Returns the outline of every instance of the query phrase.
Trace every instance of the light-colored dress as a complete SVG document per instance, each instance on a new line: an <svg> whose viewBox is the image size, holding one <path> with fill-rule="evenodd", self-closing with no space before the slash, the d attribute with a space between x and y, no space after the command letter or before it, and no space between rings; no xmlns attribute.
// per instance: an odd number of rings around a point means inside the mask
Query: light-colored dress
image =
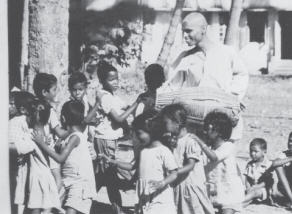
<svg viewBox="0 0 292 214"><path fill-rule="evenodd" d="M188 132L186 135L178 139L177 147L174 149L173 153L177 162L179 167L183 167L188 159L192 159L196 161L194 169L186 175L179 179L180 183L176 186L175 191L175 201L178 209L178 213L189 214L194 214L192 213L201 214L213 214L214 210L211 201L209 200L206 188L206 180L203 160L202 151L199 145L191 136Z"/></svg>
<svg viewBox="0 0 292 214"><path fill-rule="evenodd" d="M240 211L242 203L244 199L244 186L241 177L239 169L236 162L235 153L235 146L230 141L225 142L219 147L213 150L216 154L218 160L213 162L209 161L205 167L206 176L209 188L209 194L213 203L214 204L222 206L224 208L228 208Z"/></svg>
<svg viewBox="0 0 292 214"><path fill-rule="evenodd" d="M15 200L15 204L22 205L32 209L37 208L45 209L54 208L59 208L62 206L60 204L57 186L48 164L47 160L39 148L34 142L31 138L31 134L32 130L28 128L25 116L21 116L13 118L9 122L9 142L13 142L19 155L18 160L18 172L16 180Z"/></svg>
<svg viewBox="0 0 292 214"><path fill-rule="evenodd" d="M164 180L168 172L177 169L177 164L172 153L166 146L160 145L160 146L149 148L144 148L141 152L140 156L139 169L139 179L137 185L137 195L139 199L139 207L143 214L158 214L162 213L169 214L176 214L176 208L174 202L174 196L173 189L169 186L165 187L162 191L152 196L149 189L149 181L160 181Z"/></svg>
<svg viewBox="0 0 292 214"><path fill-rule="evenodd" d="M88 148L87 139L86 135L80 132L74 132L68 136L64 142L65 146L69 141L72 136L77 136L80 140L79 145L72 150L70 154L62 165L61 168L63 179L64 186L66 191L65 195L66 199L64 206L71 207L77 210L82 213L89 213L91 205L92 200L96 199L95 179L94 175L92 162Z"/></svg>

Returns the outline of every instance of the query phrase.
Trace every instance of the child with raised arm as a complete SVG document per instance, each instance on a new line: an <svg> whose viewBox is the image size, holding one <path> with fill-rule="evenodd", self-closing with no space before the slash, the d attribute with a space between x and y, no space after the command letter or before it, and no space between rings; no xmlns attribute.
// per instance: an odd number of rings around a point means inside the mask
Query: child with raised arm
<svg viewBox="0 0 292 214"><path fill-rule="evenodd" d="M46 136L48 136L48 142L52 150L56 151L55 150L56 140L57 142L56 136L63 139L67 137L68 133L61 127L56 111L52 106L56 103L57 89L57 79L54 75L45 73L38 73L35 77L33 81L33 86L34 92L37 98L46 102L50 105L50 115L48 123L45 127ZM62 182L60 170L60 166L54 160L50 158L49 164L57 184L59 191L61 191L62 187Z"/></svg>
<svg viewBox="0 0 292 214"><path fill-rule="evenodd" d="M128 116L133 113L141 99L139 97L129 108L124 102L116 93L119 87L119 83L118 72L116 68L106 62L101 61L98 67L98 74L99 80L102 85L103 89L100 93L102 95L100 99L101 111L104 113L100 123L96 128L95 139L95 147L97 155L104 154L114 159L115 159L115 154L119 140L129 134L129 127L127 121ZM117 185L111 185L118 180L116 169L101 161L98 161L96 169L96 176L97 192L102 186L106 186L109 198L115 213L122 213L122 205L121 196Z"/></svg>
<svg viewBox="0 0 292 214"><path fill-rule="evenodd" d="M203 153L197 141L193 139L192 134L188 133L186 126L187 120L187 112L183 106L179 104L173 104L167 106L161 110L161 115L163 119L166 131L166 132L179 137L178 138L177 143L168 145L172 151L179 166L178 171L177 169L178 177L174 190L177 209L178 213L189 214L195 213L198 214L213 214L215 213L211 202L208 197L205 184L206 182L203 159Z"/></svg>
<svg viewBox="0 0 292 214"><path fill-rule="evenodd" d="M40 133L34 133L34 140L43 150L45 152L57 162L62 164L61 171L62 171L63 181L65 188L65 199L64 205L67 214L74 214L80 213L89 214L92 202L92 200L96 197L95 182L92 162L88 148L86 135L83 134L84 128L83 122L84 120L84 105L79 101L68 101L63 105L61 113L62 121L63 125L67 128L69 135L65 140L61 150L60 154L50 149Z"/></svg>
<svg viewBox="0 0 292 214"><path fill-rule="evenodd" d="M15 135L10 137L9 141L14 144L14 147L18 154L18 163L19 165L15 195L15 203L24 206L24 213L39 214L52 208L60 209L61 205L59 200L58 191L55 181L48 164L46 157L32 139L31 132L32 134L32 129L36 132L44 133L44 126L48 121L50 110L49 106L45 102L38 100L34 100L32 101L30 97L23 94L29 102L26 106L22 106L20 112L26 112L23 116L14 117L10 122L10 128L12 128L10 135Z"/></svg>
<svg viewBox="0 0 292 214"><path fill-rule="evenodd" d="M236 162L235 153L235 147L233 143L229 141L232 130L232 123L229 117L224 113L214 111L207 114L204 120L204 129L206 136L206 143L197 137L195 137L202 150L208 158L208 162L205 167L205 169L207 180L209 195L214 206L219 207L220 213L227 214L232 214L241 211L244 198L244 187L239 169Z"/></svg>

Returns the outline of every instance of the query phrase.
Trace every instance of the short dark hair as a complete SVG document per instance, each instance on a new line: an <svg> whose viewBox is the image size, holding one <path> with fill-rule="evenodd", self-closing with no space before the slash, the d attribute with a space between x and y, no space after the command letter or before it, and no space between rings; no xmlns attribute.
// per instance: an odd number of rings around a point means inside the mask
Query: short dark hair
<svg viewBox="0 0 292 214"><path fill-rule="evenodd" d="M85 75L83 73L79 72L73 72L70 76L68 80L68 87L70 91L73 89L74 85L78 83L83 83L86 87L87 85L87 79Z"/></svg>
<svg viewBox="0 0 292 214"><path fill-rule="evenodd" d="M219 134L223 139L224 140L229 140L231 136L232 130L232 122L228 115L222 112L217 111L213 111L209 113L208 113L204 120L204 129L205 129L210 125L214 126L213 127Z"/></svg>
<svg viewBox="0 0 292 214"><path fill-rule="evenodd" d="M175 122L179 124L180 127L185 127L187 122L187 112L183 105L178 103L179 104L171 104L164 107L161 111L161 115L162 117L166 117Z"/></svg>
<svg viewBox="0 0 292 214"><path fill-rule="evenodd" d="M139 130L143 130L143 131L147 132L151 131L149 129L149 127L147 123L148 120L156 116L157 114L157 112L153 110L148 110L150 111L146 111L136 117L132 123L132 127L135 131Z"/></svg>
<svg viewBox="0 0 292 214"><path fill-rule="evenodd" d="M164 70L162 66L158 64L150 64L145 70L144 76L145 80L145 82L147 86L150 90L155 90L161 86L165 81L165 79Z"/></svg>
<svg viewBox="0 0 292 214"><path fill-rule="evenodd" d="M28 110L29 114L29 116L34 120L30 121L32 122L32 126L35 122L37 122L35 117L34 117L37 112L39 115L39 122L43 125L47 124L50 116L50 111L51 107L46 101L38 99L33 99L35 100L31 102Z"/></svg>
<svg viewBox="0 0 292 214"><path fill-rule="evenodd" d="M35 94L38 98L43 99L43 90L48 91L57 83L57 79L53 74L43 73L37 73L33 81L33 89Z"/></svg>
<svg viewBox="0 0 292 214"><path fill-rule="evenodd" d="M32 94L28 92L24 91L20 91L16 93L15 92L14 100L15 106L18 111L19 111L21 107L26 108L24 109L29 110L29 108L31 104L35 99L35 96Z"/></svg>
<svg viewBox="0 0 292 214"><path fill-rule="evenodd" d="M267 142L262 138L255 138L251 141L250 146L250 147L253 146L257 145L257 147L258 145L261 149L266 151L267 149Z"/></svg>
<svg viewBox="0 0 292 214"><path fill-rule="evenodd" d="M103 84L108 76L109 72L113 71L117 72L117 69L113 66L107 62L105 61L100 61L98 64L97 74L100 82Z"/></svg>
<svg viewBox="0 0 292 214"><path fill-rule="evenodd" d="M84 112L85 108L83 103L81 101L75 100L69 100L71 101L67 101L62 107L61 114L61 119L62 125L63 127L76 125L80 125L83 123L84 119Z"/></svg>

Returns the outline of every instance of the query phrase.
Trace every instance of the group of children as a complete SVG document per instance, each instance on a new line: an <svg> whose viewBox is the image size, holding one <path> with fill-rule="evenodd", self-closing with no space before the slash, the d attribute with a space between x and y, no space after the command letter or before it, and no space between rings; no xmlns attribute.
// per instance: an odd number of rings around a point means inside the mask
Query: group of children
<svg viewBox="0 0 292 214"><path fill-rule="evenodd" d="M226 214L240 212L245 204L264 201L272 203L271 192L273 184L272 172L275 168L279 178L279 189L292 203L291 181L292 133L289 137L288 149L278 159L271 161L266 158L267 144L264 139L256 138L250 143L250 155L252 160L248 164L243 174L237 165L235 146L230 140L232 129L232 122L226 114L215 111L206 116L203 126L204 137L195 135L195 130L189 130L187 122L187 112L182 104L170 104L157 113L154 109L156 91L165 81L163 70L159 65L153 64L146 68L145 79L148 88L146 92L140 95L132 105L128 106L116 93L119 87L119 76L116 67L102 61L98 67L98 77L103 89L97 93L95 106L90 106L86 97L87 80L84 74L79 72L72 73L68 81L68 86L71 96L62 108L60 117L58 117L54 105L57 93L57 79L53 74L38 73L33 82L34 95L23 91L10 93L10 101L9 142L11 154L11 182L14 202L18 207L17 213L56 213L65 212L69 214L80 213L90 213L92 203L101 187L105 185L114 213L123 213L119 185L118 169L131 171L136 170L133 181L136 185L137 202L135 208L136 213L150 214L165 213L194 214L212 214L217 212ZM116 153L119 141L133 137L135 159L130 163L116 160ZM127 118L133 114L135 118L130 125Z"/></svg>

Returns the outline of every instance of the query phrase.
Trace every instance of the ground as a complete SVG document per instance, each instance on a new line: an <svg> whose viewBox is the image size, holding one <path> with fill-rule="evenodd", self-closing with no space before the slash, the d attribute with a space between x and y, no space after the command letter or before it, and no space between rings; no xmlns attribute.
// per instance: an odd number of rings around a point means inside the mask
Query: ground
<svg viewBox="0 0 292 214"><path fill-rule="evenodd" d="M249 142L256 137L262 137L268 141L268 155L270 159L276 158L280 151L286 149L286 144L289 132L292 131L292 83L291 85L292 76L282 76L270 75L268 76L251 76L248 91L244 101L246 109L243 115L244 119L244 131L242 140L238 144L238 159L243 167L248 158L249 158L248 149ZM261 205L251 205L244 209L243 214L285 214L292 213L283 208ZM95 208L94 213L105 214L110 213L109 203L105 189L104 187L98 194L98 200L100 203ZM133 203L135 197L134 190L129 190L131 191L122 192L123 205L125 206L127 213L132 213ZM126 151L122 148L119 152L119 157L130 159L131 151Z"/></svg>

